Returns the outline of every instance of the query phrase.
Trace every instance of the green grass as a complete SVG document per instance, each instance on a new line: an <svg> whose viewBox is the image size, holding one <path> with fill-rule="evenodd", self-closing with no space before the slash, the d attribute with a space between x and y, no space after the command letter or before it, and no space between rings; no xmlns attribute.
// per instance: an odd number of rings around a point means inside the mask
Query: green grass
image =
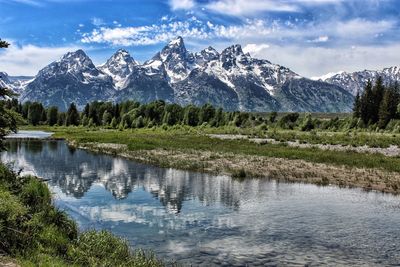
<svg viewBox="0 0 400 267"><path fill-rule="evenodd" d="M263 145L253 143L246 140L222 140L210 137L204 134L204 131L198 128L191 128L187 127L181 128L176 127L165 130L160 128L129 130L120 131L116 130L92 129L80 127L42 127L41 129L47 130L55 132L55 137L63 138L80 143L94 142L103 143L111 143L126 144L131 151L140 150L162 149L169 150L178 150L183 151L187 150L206 151L247 155L282 158L289 159L300 159L312 162L363 168L376 168L389 171L400 172L400 157L388 157L378 154L359 153L347 151L335 151L323 150L315 148L295 148L284 145L262 144Z"/></svg>
<svg viewBox="0 0 400 267"><path fill-rule="evenodd" d="M337 132L319 131L303 132L294 130L290 131L278 130L272 130L268 132L267 131L266 136L280 141L297 141L313 144L325 144L340 145L361 146L366 145L372 147L381 147L383 148L388 147L391 145L395 145L400 146L400 134L389 133L369 132Z"/></svg>
<svg viewBox="0 0 400 267"><path fill-rule="evenodd" d="M132 251L126 241L106 231L90 231L79 233L76 224L63 212L57 209L52 205L51 194L46 184L31 176L21 177L10 171L7 167L0 163L0 254L6 254L8 258L15 258L18 263L23 266L156 266L165 266L153 254L144 252L140 250Z"/></svg>

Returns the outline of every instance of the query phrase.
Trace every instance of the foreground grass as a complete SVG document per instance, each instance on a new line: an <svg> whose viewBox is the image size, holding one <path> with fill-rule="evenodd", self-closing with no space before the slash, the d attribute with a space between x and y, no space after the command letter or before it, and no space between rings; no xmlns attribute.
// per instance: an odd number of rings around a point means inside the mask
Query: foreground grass
<svg viewBox="0 0 400 267"><path fill-rule="evenodd" d="M0 163L0 254L6 254L6 258L0 258L0 265L17 266L17 264L24 266L163 266L163 263L158 260L152 254L147 254L142 251L131 251L126 241L117 237L106 231L90 231L79 233L76 224L63 212L55 208L51 202L51 195L46 184L31 176L22 177L17 175ZM9 259L14 257L16 260Z"/></svg>

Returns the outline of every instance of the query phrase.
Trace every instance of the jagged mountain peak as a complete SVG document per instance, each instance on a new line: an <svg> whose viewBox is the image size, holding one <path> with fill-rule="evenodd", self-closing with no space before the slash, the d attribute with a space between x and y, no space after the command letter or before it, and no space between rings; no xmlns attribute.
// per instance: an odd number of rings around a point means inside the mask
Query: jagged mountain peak
<svg viewBox="0 0 400 267"><path fill-rule="evenodd" d="M389 84L397 82L400 82L400 69L397 65L379 70L367 70L352 72L342 72L335 74L322 76L321 80L341 87L355 96L359 92L363 92L365 86L368 80L374 82L378 77L382 77L384 83Z"/></svg>
<svg viewBox="0 0 400 267"><path fill-rule="evenodd" d="M183 46L184 48L184 41L182 37L181 36L177 36L177 37L169 42L167 46L170 47L177 47L175 46L181 47Z"/></svg>
<svg viewBox="0 0 400 267"><path fill-rule="evenodd" d="M210 46L206 48L201 51L200 54L204 55L202 56L207 55L213 57L217 57L219 56L219 52L215 49L212 47Z"/></svg>
<svg viewBox="0 0 400 267"><path fill-rule="evenodd" d="M118 49L102 66L101 64L100 68L107 67L116 67L127 68L139 65L139 63L135 61L128 51L127 51L123 49Z"/></svg>
<svg viewBox="0 0 400 267"><path fill-rule="evenodd" d="M123 89L126 83L127 77L132 74L135 70L139 63L134 60L129 53L129 52L123 49L119 49L108 59L106 63L98 67L101 71L109 75L113 79L116 89Z"/></svg>
<svg viewBox="0 0 400 267"><path fill-rule="evenodd" d="M382 72L386 74L390 74L399 75L400 73L400 67L398 66L391 66L393 67L384 68Z"/></svg>
<svg viewBox="0 0 400 267"><path fill-rule="evenodd" d="M237 56L244 55L244 53L240 44L237 44L230 46L223 50L221 54L226 55L232 55Z"/></svg>
<svg viewBox="0 0 400 267"><path fill-rule="evenodd" d="M123 49L119 49L107 60L106 64L112 61L123 61L127 63L132 63L136 65L138 65L138 64L133 58L127 50Z"/></svg>
<svg viewBox="0 0 400 267"><path fill-rule="evenodd" d="M77 59L90 59L87 55L82 49L79 49L73 52L68 52L61 58L61 62L62 61Z"/></svg>
<svg viewBox="0 0 400 267"><path fill-rule="evenodd" d="M244 53L242 47L238 44L227 47L220 53L210 46L194 54L186 49L183 38L179 36L172 40L159 52L152 59L140 64L131 57L128 51L121 49L117 50L104 64L97 67L93 65L91 59L81 50L67 53L59 60L52 63L40 71L33 81L29 82L22 96L20 101L40 101L47 106L56 105L63 109L67 108L70 102L76 102L80 108L90 101L98 100L117 101L132 99L138 101L147 102L159 99L184 105L189 104L203 105L205 102L231 110L264 111L278 110L283 111L346 111L351 109L352 96L337 87L321 82L317 82L305 79L301 80L299 75L282 66L273 64L266 60L254 58ZM387 72L396 72L392 69Z"/></svg>
<svg viewBox="0 0 400 267"><path fill-rule="evenodd" d="M180 36L172 40L161 50L160 54L161 60L166 61L172 58L180 58L184 60L185 60L192 55L187 51L183 40Z"/></svg>
<svg viewBox="0 0 400 267"><path fill-rule="evenodd" d="M43 74L45 72L55 73L60 72L67 72L76 73L85 71L86 72L98 72L92 61L86 53L81 49L80 49L73 52L69 52L63 55L61 59L52 63L40 71L39 74Z"/></svg>
<svg viewBox="0 0 400 267"><path fill-rule="evenodd" d="M10 81L9 82L9 77L7 73L5 72L0 72L0 82L1 80L5 82L5 83L9 83Z"/></svg>

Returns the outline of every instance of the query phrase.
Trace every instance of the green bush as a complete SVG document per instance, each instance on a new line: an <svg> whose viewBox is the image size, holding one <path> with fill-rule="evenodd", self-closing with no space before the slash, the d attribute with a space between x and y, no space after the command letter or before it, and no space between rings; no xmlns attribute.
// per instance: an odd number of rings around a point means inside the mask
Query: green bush
<svg viewBox="0 0 400 267"><path fill-rule="evenodd" d="M27 183L23 187L21 193L21 199L24 204L30 207L33 212L36 212L48 209L48 208L51 203L51 194L46 184L33 177L30 177Z"/></svg>
<svg viewBox="0 0 400 267"><path fill-rule="evenodd" d="M147 255L145 252L141 251L132 252L129 247L128 242L111 234L110 232L104 230L100 231L90 230L89 231L82 233L75 244L71 246L67 254L74 264L81 266L111 266L109 267L118 266L162 266L163 264L152 255Z"/></svg>
<svg viewBox="0 0 400 267"><path fill-rule="evenodd" d="M23 238L21 235L24 234L20 231L20 227L21 222L26 218L27 210L23 204L19 200L17 196L13 195L8 191L4 189L0 188L0 251L3 251L7 253L11 253L20 246Z"/></svg>
<svg viewBox="0 0 400 267"><path fill-rule="evenodd" d="M78 235L78 229L76 223L69 218L65 212L59 210L52 205L50 192L46 184L32 176L21 177L9 170L7 166L0 163L0 252L5 252L8 256L17 257L23 266L162 266L164 265L151 254L147 254L141 251L131 252L128 243L106 231L89 231Z"/></svg>

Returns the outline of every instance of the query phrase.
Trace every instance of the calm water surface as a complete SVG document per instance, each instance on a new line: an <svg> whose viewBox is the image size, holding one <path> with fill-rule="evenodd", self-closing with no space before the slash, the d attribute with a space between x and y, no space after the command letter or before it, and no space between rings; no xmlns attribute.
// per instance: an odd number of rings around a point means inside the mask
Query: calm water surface
<svg viewBox="0 0 400 267"><path fill-rule="evenodd" d="M234 181L225 176L216 176L172 169L165 169L138 163L121 158L92 153L82 150L69 148L63 141L35 140L25 141L9 140L9 150L0 156L3 161L12 162L15 168L49 179L48 183L55 196L56 205L65 210L76 220L82 229L94 228L99 229L104 228L128 239L133 246L153 250L161 257L168 259L172 258L184 264L208 266L212 265L263 266L346 265L357 266L400 265L400 197L378 193L301 184L288 184L262 180Z"/></svg>

